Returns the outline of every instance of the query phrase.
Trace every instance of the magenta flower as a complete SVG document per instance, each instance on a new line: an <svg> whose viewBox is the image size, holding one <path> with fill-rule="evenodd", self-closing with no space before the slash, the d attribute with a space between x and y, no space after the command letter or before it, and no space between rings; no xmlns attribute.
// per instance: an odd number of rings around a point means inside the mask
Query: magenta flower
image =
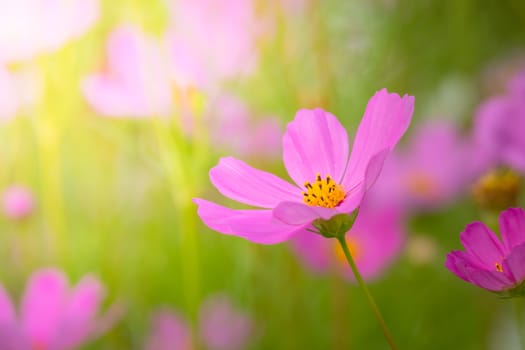
<svg viewBox="0 0 525 350"><path fill-rule="evenodd" d="M95 336L96 326L98 321L96 315L104 294L102 286L98 280L91 276L84 277L73 290L69 291L66 278L59 270L45 269L33 273L21 302L20 315L17 317L12 303L4 289L0 287L0 348L7 350L28 350L32 349L47 350L58 350L75 349Z"/></svg>
<svg viewBox="0 0 525 350"><path fill-rule="evenodd" d="M236 350L245 349L250 339L254 334L254 323L246 314L236 309L228 297L221 295L217 295L208 298L201 307L199 314L198 333L200 341L208 350ZM160 310L153 317L152 328L146 342L145 350L189 350L193 349L190 331L186 323L181 317L174 313L167 310Z"/></svg>
<svg viewBox="0 0 525 350"><path fill-rule="evenodd" d="M240 236L256 243L271 244L284 241L307 228L317 219L331 219L334 215L352 213L359 205L364 194L377 178L384 160L408 127L413 111L414 97L405 95L403 98L384 89L375 94L369 102L355 138L352 152L349 157L348 137L345 129L333 115L320 109L298 111L294 120L288 126L283 138L283 158L286 169L296 185L291 184L272 174L255 169L243 162L231 157L222 158L217 166L210 171L211 181L222 194L232 199L261 209L234 210L202 199L193 199L198 205L198 214L208 227L225 234Z"/></svg>
<svg viewBox="0 0 525 350"><path fill-rule="evenodd" d="M34 208L34 201L32 193L26 188L21 186L11 186L3 193L2 202L2 207L4 214L8 217L12 219L21 219L26 217L31 214Z"/></svg>
<svg viewBox="0 0 525 350"><path fill-rule="evenodd" d="M7 0L2 2L2 11L0 11L0 62L10 62L29 59L40 53L49 53L55 51L64 45L70 40L80 36L93 26L99 15L99 4L97 0L74 0L70 1L54 0Z"/></svg>
<svg viewBox="0 0 525 350"><path fill-rule="evenodd" d="M167 115L170 111L172 104L172 92L167 63L164 57L159 43L144 34L138 29L131 26L121 26L111 33L107 43L107 54L106 67L100 72L87 77L83 82L83 87L84 96L97 112L103 115L118 117L141 117L157 115Z"/></svg>
<svg viewBox="0 0 525 350"><path fill-rule="evenodd" d="M453 251L447 255L445 266L452 272L462 279L468 282L490 291L502 293L509 296L524 295L520 289L525 278L525 211L520 208L510 208L500 213L499 224L502 241L484 224L480 222L470 223L461 234L460 239L466 251Z"/></svg>
<svg viewBox="0 0 525 350"><path fill-rule="evenodd" d="M254 325L252 320L244 313L236 309L229 298L223 295L216 295L207 299L201 307L199 315L199 333L201 338L207 349L212 350L236 350L245 349L248 342L254 334Z"/></svg>
<svg viewBox="0 0 525 350"><path fill-rule="evenodd" d="M360 210L356 220L350 231L346 234L345 238L359 271L365 280L377 279L386 268L391 265L395 258L400 254L404 240L404 235L401 215L399 210L390 208L372 209L365 204ZM333 271L340 273L346 278L354 280L354 276L346 260L343 252L337 240L328 240L319 235L307 234L298 234L291 241L295 252L307 267L318 273L327 273Z"/></svg>
<svg viewBox="0 0 525 350"><path fill-rule="evenodd" d="M167 39L171 54L173 77L179 86L186 86L190 85L208 90L215 84L232 78L240 74L251 72L257 59L256 39L260 30L253 0L180 0L172 2L171 20L172 24L168 32Z"/></svg>
<svg viewBox="0 0 525 350"><path fill-rule="evenodd" d="M225 151L228 151L241 156L262 158L269 159L277 157L281 150L280 140L282 137L282 127L278 119L269 117L264 119L257 120L247 107L238 99L233 96L225 95L220 95L210 103L210 109L207 114L207 123L209 126L210 140L213 145Z"/></svg>
<svg viewBox="0 0 525 350"><path fill-rule="evenodd" d="M479 106L474 123L474 131L476 142L481 154L483 154L481 165L487 168L499 166L508 166L520 172L525 172L525 140L522 136L521 130L525 129L525 70L515 76L508 82L506 94L488 99L484 103Z"/></svg>
<svg viewBox="0 0 525 350"><path fill-rule="evenodd" d="M153 315L151 323L151 329L145 343L144 350L189 350L193 349L190 330L186 322L176 314L168 310L159 310Z"/></svg>
<svg viewBox="0 0 525 350"><path fill-rule="evenodd" d="M403 150L396 149L386 162L380 177L369 194L374 202L387 203L386 205L400 207L407 211L425 209L431 209L449 202L467 189L470 182L474 180L478 174L476 164L474 160L475 149L469 138L462 135L456 126L450 122L440 121L433 121L421 125L414 133L406 146Z"/></svg>

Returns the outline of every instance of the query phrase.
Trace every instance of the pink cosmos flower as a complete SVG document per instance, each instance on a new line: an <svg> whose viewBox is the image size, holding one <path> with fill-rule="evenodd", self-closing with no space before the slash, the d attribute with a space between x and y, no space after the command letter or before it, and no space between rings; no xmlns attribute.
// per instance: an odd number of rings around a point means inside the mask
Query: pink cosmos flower
<svg viewBox="0 0 525 350"><path fill-rule="evenodd" d="M513 289L517 288L525 279L525 211L520 208L510 208L500 213L499 224L502 241L484 224L480 222L470 223L461 234L460 239L466 251L453 251L447 255L445 266L452 272L462 279L468 282L493 292L506 292L510 296L514 295Z"/></svg>
<svg viewBox="0 0 525 350"><path fill-rule="evenodd" d="M189 350L193 349L190 331L189 327L183 319L176 314L168 310L159 310L153 315L151 323L151 329L145 343L144 350Z"/></svg>
<svg viewBox="0 0 525 350"><path fill-rule="evenodd" d="M431 209L449 202L467 188L469 183L475 179L478 174L474 160L474 148L469 138L462 135L458 129L453 123L444 121L431 121L422 125L415 131L406 147L402 150L397 149L386 161L381 174L369 195L373 201L395 206L408 210Z"/></svg>
<svg viewBox="0 0 525 350"><path fill-rule="evenodd" d="M20 105L19 97L17 95L15 84L15 80L12 74L6 69L0 66L0 121L7 121L15 117L19 111Z"/></svg>
<svg viewBox="0 0 525 350"><path fill-rule="evenodd" d="M177 81L178 85L184 87L189 85L208 90L210 86L243 73L249 73L255 65L257 54L256 44L255 40L260 29L257 21L253 0L180 0L171 2L172 6L172 25L168 32L167 39L171 54L173 78Z"/></svg>
<svg viewBox="0 0 525 350"><path fill-rule="evenodd" d="M12 219L21 219L26 217L31 214L34 208L34 201L32 193L26 188L21 186L12 186L4 191L2 199L2 207L4 214L8 217Z"/></svg>
<svg viewBox="0 0 525 350"><path fill-rule="evenodd" d="M68 290L67 279L60 271L51 269L44 269L33 273L21 302L20 312L17 317L12 303L4 289L0 286L0 348L4 350L29 350L33 349L46 350L57 350L76 349L95 335L94 332L97 324L96 315L103 296L103 288L99 281L91 276L84 277L73 290Z"/></svg>
<svg viewBox="0 0 525 350"><path fill-rule="evenodd" d="M2 11L0 11L0 62L10 62L29 59L38 54L52 52L64 45L70 40L78 37L88 30L99 17L99 4L97 0L73 0L69 1L57 0L3 0L2 5Z"/></svg>
<svg viewBox="0 0 525 350"><path fill-rule="evenodd" d="M281 150L280 144L280 140L282 136L282 128L278 119L269 117L259 120L255 120L253 115L245 105L238 99L233 96L221 95L210 103L210 109L207 114L211 142L213 145L226 151L233 152L237 155L270 159L277 157Z"/></svg>
<svg viewBox="0 0 525 350"><path fill-rule="evenodd" d="M95 110L102 115L120 117L142 117L156 115L165 115L169 113L172 103L172 95L171 84L168 74L168 67L159 43L144 34L137 28L127 25L115 29L111 34L107 43L107 56L106 67L101 71L84 79L82 87L85 97Z"/></svg>
<svg viewBox="0 0 525 350"><path fill-rule="evenodd" d="M317 219L328 219L339 213L349 214L358 207L364 194L377 178L385 158L407 129L413 112L414 97L405 95L403 98L384 89L375 94L369 102L355 138L352 152L349 157L348 137L345 129L333 115L320 109L298 111L293 122L289 123L283 138L283 158L286 169L296 185L291 184L272 174L255 169L243 162L231 157L222 158L217 166L210 171L210 178L215 187L225 196L245 204L262 208L256 209L233 210L202 199L193 199L198 206L198 214L208 227L225 234L240 236L256 243L271 244L284 241L308 227Z"/></svg>
<svg viewBox="0 0 525 350"><path fill-rule="evenodd" d="M508 166L520 172L525 172L525 140L522 136L521 130L525 129L525 71L521 71L508 82L506 94L488 99L478 109L474 123L474 130L476 142L483 160L482 165L487 168L503 165Z"/></svg>
<svg viewBox="0 0 525 350"><path fill-rule="evenodd" d="M386 268L391 264L401 251L404 240L404 235L401 216L399 210L391 208L373 209L364 204L360 210L356 220L350 231L346 234L345 239L360 272L365 280L377 279ZM354 276L348 264L343 251L336 240L328 240L318 234L297 234L292 240L294 250L306 266L316 272L324 273L336 270L348 279L354 280Z"/></svg>
<svg viewBox="0 0 525 350"><path fill-rule="evenodd" d="M207 350L237 350L244 349L253 335L254 327L253 321L245 314L236 309L228 297L221 295L217 295L209 298L203 304L199 313L199 317L198 332L200 340ZM146 342L145 350L189 350L193 349L190 332L189 328L184 320L176 314L167 310L161 310L154 314L152 328Z"/></svg>

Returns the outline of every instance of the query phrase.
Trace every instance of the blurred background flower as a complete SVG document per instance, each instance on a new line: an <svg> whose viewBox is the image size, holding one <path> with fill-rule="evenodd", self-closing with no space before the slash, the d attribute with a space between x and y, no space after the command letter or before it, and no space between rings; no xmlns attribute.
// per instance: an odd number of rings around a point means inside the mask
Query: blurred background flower
<svg viewBox="0 0 525 350"><path fill-rule="evenodd" d="M521 190L525 150L522 139L525 5L513 0L495 2L380 0L371 1L255 0L0 0L0 182L3 218L0 222L0 285L24 306L28 291L42 271L60 287L63 298L51 293L31 293L35 305L49 305L50 316L52 294L60 305L82 299L70 316L82 324L77 331L58 331L64 345L89 349L145 349L150 338L169 340L150 343L212 348L208 335L220 346L254 349L384 349L384 341L376 335L377 326L354 283L348 281L347 269L338 263L338 252L329 239L319 244L313 232L303 237L307 242L260 247L237 237L214 234L200 222L192 197L201 197L236 210L244 207L222 197L209 183L209 169L229 155L289 180L281 158L285 128L299 109L321 108L337 116L352 141L369 97L383 87L417 97L417 104L410 128L386 162L375 190L367 194L361 217L347 236L357 259L400 349L488 349L500 322L507 325L509 312L499 299L454 277L443 265L447 252L459 249L458 235L469 222L481 221L496 232L498 213L510 206L523 207L525 198ZM16 314L7 295L0 319L9 321L0 334L15 347L27 347L35 338L25 333L25 306ZM101 278L109 303L119 299L127 307L109 307L109 316L95 317L102 298L100 281L81 277L92 272ZM216 315L207 317L208 295L224 290ZM54 338L56 322L46 321L44 341ZM77 291L90 289L92 297L76 299ZM80 283L69 290L65 275ZM312 142L311 154L321 155L320 146ZM152 318L159 305L164 305L162 316ZM231 186L241 192L240 181L231 181ZM221 330L222 322L238 325ZM59 270L41 270L44 266L57 266ZM261 230L253 221L247 228ZM243 339L233 345L227 339Z"/></svg>

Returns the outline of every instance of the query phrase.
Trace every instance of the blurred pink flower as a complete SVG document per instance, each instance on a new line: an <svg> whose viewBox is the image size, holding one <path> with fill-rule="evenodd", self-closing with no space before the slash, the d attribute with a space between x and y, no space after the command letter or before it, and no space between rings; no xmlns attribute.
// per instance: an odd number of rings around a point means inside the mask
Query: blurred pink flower
<svg viewBox="0 0 525 350"><path fill-rule="evenodd" d="M480 222L470 223L461 234L461 242L466 251L454 251L448 254L445 265L448 269L462 279L479 287L495 292L503 292L508 296L523 296L523 283L525 279L525 211L520 208L510 208L500 213L499 224L502 241L484 224Z"/></svg>
<svg viewBox="0 0 525 350"><path fill-rule="evenodd" d="M102 286L97 279L91 276L85 276L74 289L68 291L67 280L61 271L51 269L44 269L33 273L21 302L20 313L17 317L12 303L4 289L0 286L0 348L4 350L29 350L33 349L46 350L58 350L75 349L94 336L97 323L96 315L104 294Z"/></svg>
<svg viewBox="0 0 525 350"><path fill-rule="evenodd" d="M0 13L0 62L10 62L29 59L38 54L52 52L58 49L72 39L79 37L93 25L99 16L99 5L98 0L73 0L69 1L57 0L3 0Z"/></svg>
<svg viewBox="0 0 525 350"><path fill-rule="evenodd" d="M215 295L207 299L201 307L199 315L199 333L201 338L207 349L212 350L235 350L244 349L253 335L254 329L253 321L245 314L236 309L229 298L224 295Z"/></svg>
<svg viewBox="0 0 525 350"><path fill-rule="evenodd" d="M255 14L254 2L250 0L181 0L171 1L172 7L171 26L168 32L167 39L171 54L173 77L179 86L184 87L188 85L208 90L218 82L230 79L240 74L252 72L257 58L256 39L260 30L260 26Z"/></svg>
<svg viewBox="0 0 525 350"><path fill-rule="evenodd" d="M283 156L285 167L297 186L289 183L272 174L258 170L232 157L222 158L217 166L210 170L210 179L222 195L245 204L262 208L238 210L230 209L202 199L193 199L198 206L198 214L207 226L224 234L239 236L257 243L270 244L282 242L308 227L317 219L328 219L340 213L349 214L360 205L363 195L372 185L379 174L384 160L407 129L413 112L414 97L405 95L401 97L384 89L375 94L369 102L355 138L352 152L349 158L349 144L347 132L334 115L319 109L298 111L294 120L288 126L283 138Z"/></svg>
<svg viewBox="0 0 525 350"><path fill-rule="evenodd" d="M373 209L364 204L360 210L354 225L346 235L347 244L360 272L365 280L372 280L378 278L381 274L394 260L400 254L404 240L404 232L401 214L399 210L391 208ZM354 281L354 276L347 262L344 254L337 240L326 239L320 235L304 233L295 236L292 240L292 247L303 263L309 268L318 273L326 273L332 271L339 272L349 279Z"/></svg>
<svg viewBox="0 0 525 350"><path fill-rule="evenodd" d="M7 121L15 117L19 111L20 105L19 97L17 95L14 77L9 71L0 65L0 121L3 122Z"/></svg>
<svg viewBox="0 0 525 350"><path fill-rule="evenodd" d="M265 158L269 159L276 158L281 150L280 141L282 137L282 131L280 123L277 118L268 117L260 120L255 120L252 114L244 104L233 96L221 95L210 103L210 109L207 116L211 141L212 144L226 151L231 152L239 156Z"/></svg>
<svg viewBox="0 0 525 350"><path fill-rule="evenodd" d="M8 217L12 219L21 219L26 217L31 214L34 208L34 201L33 196L29 189L24 187L15 185L10 187L4 191L2 198L2 207L4 214Z"/></svg>
<svg viewBox="0 0 525 350"><path fill-rule="evenodd" d="M244 349L250 339L254 334L254 325L252 320L244 313L236 309L227 296L223 295L216 295L206 299L201 308L199 314L198 335L199 333L200 341L208 350L237 350ZM161 310L154 314L152 324L152 328L146 342L145 350L189 350L193 349L190 331L186 323L181 317L174 313L166 310Z"/></svg>
<svg viewBox="0 0 525 350"><path fill-rule="evenodd" d="M390 206L396 206L408 210L431 209L449 202L467 189L470 182L474 180L479 172L476 167L474 159L475 155L475 149L469 137L463 136L453 123L444 121L432 121L420 126L415 132L404 149L397 150L386 160L384 168L376 184L369 194L371 202L385 203Z"/></svg>
<svg viewBox="0 0 525 350"><path fill-rule="evenodd" d="M193 349L190 331L185 321L181 319L178 315L168 310L158 310L153 316L151 322L151 329L146 341L144 350L189 350Z"/></svg>
<svg viewBox="0 0 525 350"><path fill-rule="evenodd" d="M106 66L99 72L85 78L82 85L84 96L97 112L103 115L118 117L142 117L169 114L172 103L172 91L168 71L168 67L159 42L143 33L137 28L128 25L119 27L112 32L107 43L107 51Z"/></svg>
<svg viewBox="0 0 525 350"><path fill-rule="evenodd" d="M476 145L484 155L484 167L489 168L499 166L508 166L520 172L525 172L525 140L521 132L525 127L525 71L522 71L517 74L508 82L506 94L490 98L480 105L477 111L474 122L474 130Z"/></svg>

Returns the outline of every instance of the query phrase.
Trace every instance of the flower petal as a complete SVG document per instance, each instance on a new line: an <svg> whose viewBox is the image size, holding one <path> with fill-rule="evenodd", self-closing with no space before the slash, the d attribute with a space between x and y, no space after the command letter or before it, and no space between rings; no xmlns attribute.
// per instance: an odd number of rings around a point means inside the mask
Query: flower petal
<svg viewBox="0 0 525 350"><path fill-rule="evenodd" d="M360 124L355 138L351 155L342 183L345 188L352 188L364 179L367 167L373 157L380 152L386 149L391 150L397 143L408 127L413 113L414 103L414 97L406 95L401 98L398 94L392 93L388 93L387 89L382 89L373 96L368 103L364 116ZM376 163L375 168L379 167Z"/></svg>
<svg viewBox="0 0 525 350"><path fill-rule="evenodd" d="M338 211L345 213L350 213L356 209L362 202L367 191L376 181L380 173L386 158L389 154L391 150L385 149L373 156L368 164L363 181L354 184L352 188L347 189L345 200L337 207Z"/></svg>
<svg viewBox="0 0 525 350"><path fill-rule="evenodd" d="M304 230L295 234L291 242L292 247L299 259L310 269L317 273L322 273L329 270L333 262L332 240L327 239L317 234Z"/></svg>
<svg viewBox="0 0 525 350"><path fill-rule="evenodd" d="M291 225L303 225L308 224L315 220L320 218L328 220L333 216L339 213L336 209L314 206L309 206L305 204L296 202L280 202L272 212L275 217L276 218L286 224Z"/></svg>
<svg viewBox="0 0 525 350"><path fill-rule="evenodd" d="M166 309L167 310L162 310L156 311L152 318L151 328L144 347L145 350L185 350L193 348L191 338L191 333L185 321L178 315Z"/></svg>
<svg viewBox="0 0 525 350"><path fill-rule="evenodd" d="M283 242L293 235L296 231L302 228L302 226L294 226L285 224L274 217L271 210L236 210L224 207L208 201L200 199L193 199L198 206L198 214L206 225L211 228L224 234L239 236L256 243L267 244L273 244Z"/></svg>
<svg viewBox="0 0 525 350"><path fill-rule="evenodd" d="M507 271L511 273L515 280L517 284L521 283L525 278L525 243L519 245L514 247L511 253L507 256L503 262L503 271Z"/></svg>
<svg viewBox="0 0 525 350"><path fill-rule="evenodd" d="M505 275L499 272L495 271L489 271L481 269L475 269L467 266L467 271L469 278L473 284L485 289L496 292L504 290L509 288L513 286L513 282L508 279Z"/></svg>
<svg viewBox="0 0 525 350"><path fill-rule="evenodd" d="M248 205L252 205L264 208L271 208L283 201L302 201L301 190L287 182L272 174L251 167L245 163L232 157L220 158L219 164L210 170L210 178L215 187L225 196Z"/></svg>
<svg viewBox="0 0 525 350"><path fill-rule="evenodd" d="M460 239L467 252L471 257L473 261L484 267L488 270L495 270L495 263L502 261L504 254L503 248L496 235L492 232L481 222L475 222L470 224L469 224L461 234Z"/></svg>
<svg viewBox="0 0 525 350"><path fill-rule="evenodd" d="M298 186L303 187L305 181L314 181L317 173L324 177L330 175L335 181L339 183L345 170L348 159L348 136L346 131L335 116L321 109L307 110L303 109L297 112L294 120L288 124L283 140L283 160L288 173Z"/></svg>
<svg viewBox="0 0 525 350"><path fill-rule="evenodd" d="M91 276L85 276L79 283L73 292L65 308L64 315L60 331L60 336L55 339L56 349L68 349L75 348L82 344L92 333L95 319L97 313L104 294L103 288L100 282L95 278Z"/></svg>
<svg viewBox="0 0 525 350"><path fill-rule="evenodd" d="M18 324L13 323L11 324L0 324L0 349L5 350L28 350L32 349L29 340L20 328Z"/></svg>
<svg viewBox="0 0 525 350"><path fill-rule="evenodd" d="M465 252L461 251L451 251L446 257L445 267L460 278L468 282L470 282L466 272L465 268L468 264L469 258L465 256Z"/></svg>
<svg viewBox="0 0 525 350"><path fill-rule="evenodd" d="M16 323L15 318L15 313L13 305L9 297L4 288L0 286L0 325L12 324Z"/></svg>
<svg viewBox="0 0 525 350"><path fill-rule="evenodd" d="M61 272L51 269L45 269L37 272L32 276L22 301L21 312L21 319L22 325L32 344L35 348L42 347L46 348L51 345L54 338L57 334L64 311L65 303L67 299L67 282L65 277Z"/></svg>
<svg viewBox="0 0 525 350"><path fill-rule="evenodd" d="M508 254L517 246L525 242L525 211L521 208L510 208L501 212L499 218L499 225L503 243Z"/></svg>
<svg viewBox="0 0 525 350"><path fill-rule="evenodd" d="M254 324L252 320L242 310L237 310L230 300L226 295L216 295L206 299L201 308L199 314L199 331L200 337L205 345L206 349L225 350L246 349L249 340L253 334Z"/></svg>

